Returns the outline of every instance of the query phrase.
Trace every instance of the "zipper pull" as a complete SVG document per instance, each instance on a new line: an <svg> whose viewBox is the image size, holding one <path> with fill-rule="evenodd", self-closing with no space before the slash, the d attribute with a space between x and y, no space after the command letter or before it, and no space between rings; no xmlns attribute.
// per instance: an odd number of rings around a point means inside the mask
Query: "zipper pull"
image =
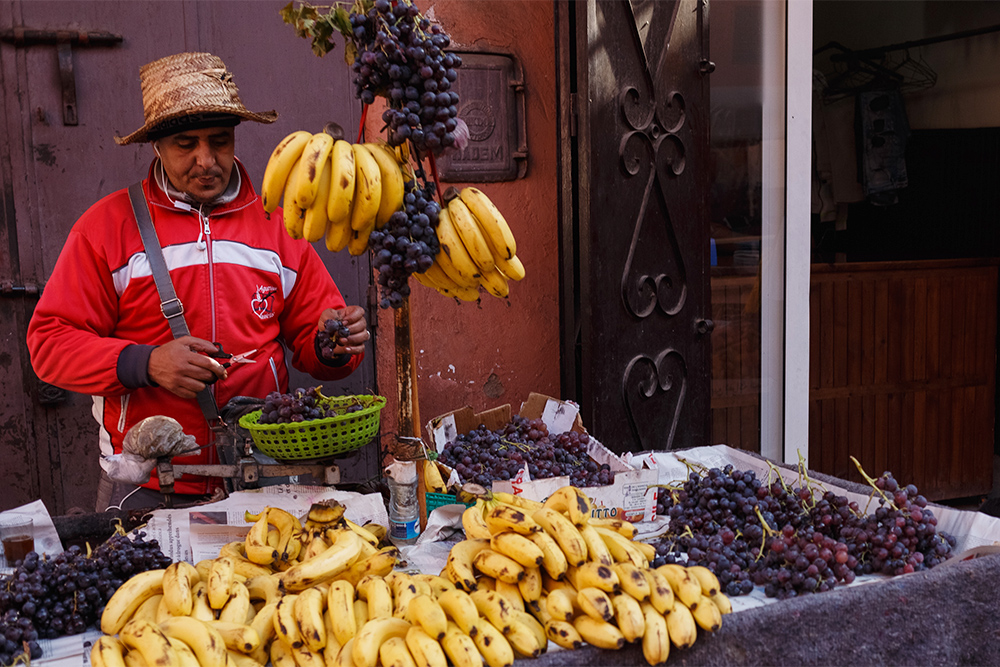
<svg viewBox="0 0 1000 667"><path fill-rule="evenodd" d="M202 225L196 245L197 248L202 251L206 250L207 246L207 239L211 234L209 218L206 216L199 210L198 212Z"/></svg>

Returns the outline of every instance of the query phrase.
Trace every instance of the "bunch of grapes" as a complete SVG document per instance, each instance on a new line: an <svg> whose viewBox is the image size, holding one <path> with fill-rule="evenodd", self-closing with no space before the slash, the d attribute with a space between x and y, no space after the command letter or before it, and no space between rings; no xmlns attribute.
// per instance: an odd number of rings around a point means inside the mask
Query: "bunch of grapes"
<svg viewBox="0 0 1000 667"><path fill-rule="evenodd" d="M376 96L386 96L389 106L382 116L389 129L388 142L395 146L411 140L417 149L438 153L455 143L459 96L450 88L457 78L457 68L461 66L461 56L444 52L450 43L450 38L440 26L426 18L410 0L376 0L366 13L352 12L349 17L353 39L357 52L353 66L357 96L365 104L372 104Z"/></svg>
<svg viewBox="0 0 1000 667"><path fill-rule="evenodd" d="M468 433L459 435L455 441L446 444L437 460L456 470L462 480L489 487L494 480L508 480L514 478L526 465L530 478L537 479L568 475L570 485L581 487L609 485L615 478L608 464L599 464L588 456L589 434L572 431L552 436L541 419L531 420L516 414L509 423L502 428L490 431L483 424Z"/></svg>
<svg viewBox="0 0 1000 667"><path fill-rule="evenodd" d="M423 273L433 264L435 256L440 248L436 232L440 205L433 199L434 185L426 183L419 188L414 180L406 184L403 209L394 213L382 229L373 231L369 237L369 247L372 251L373 263L379 274L377 279L381 295L380 308L400 308L410 292L408 277L414 273Z"/></svg>
<svg viewBox="0 0 1000 667"><path fill-rule="evenodd" d="M356 412L365 408L359 401L346 406L335 407L324 402L320 392L321 386L306 388L298 388L289 393L272 392L266 396L258 423L263 424L297 423L309 420L341 416L343 414Z"/></svg>
<svg viewBox="0 0 1000 667"><path fill-rule="evenodd" d="M816 495L810 487L789 487L776 480L768 485L755 477L754 471L740 471L728 466L706 470L704 475L693 471L680 488L658 500L658 509L670 516L670 532L658 542L656 564L686 560L691 564L702 564L715 572L728 596L747 594L757 585L763 587L765 595L779 599L830 590L841 583L851 584L858 575L874 573L899 574L932 567L948 557L956 539L935 529L937 520L913 485L901 490L888 471L874 483L884 493L875 512L866 516L855 503L828 490Z"/></svg>
<svg viewBox="0 0 1000 667"><path fill-rule="evenodd" d="M13 573L0 577L0 664L10 664L19 655L26 653L35 660L41 656L38 640L82 633L99 619L106 603L120 586L133 575L149 570L166 568L172 561L162 553L156 540L145 540L145 533L140 532L132 539L124 535L114 535L87 556L77 545L51 558L30 551L23 561L16 561Z"/></svg>
<svg viewBox="0 0 1000 667"><path fill-rule="evenodd" d="M335 318L327 320L324 324L324 328L318 331L316 337L317 344L323 357L330 360L334 355L334 350L340 339L347 339L350 335L350 331L348 326L340 319Z"/></svg>

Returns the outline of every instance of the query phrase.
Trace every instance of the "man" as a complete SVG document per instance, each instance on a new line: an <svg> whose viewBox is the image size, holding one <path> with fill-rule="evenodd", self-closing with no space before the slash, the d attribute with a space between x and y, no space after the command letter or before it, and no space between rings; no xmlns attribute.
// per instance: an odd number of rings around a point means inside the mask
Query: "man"
<svg viewBox="0 0 1000 667"><path fill-rule="evenodd" d="M42 380L66 389L94 395L94 416L99 420L102 473L97 509L147 507L161 499L155 478L140 489L108 479L109 456L122 451L122 440L132 426L151 415L174 417L202 448L198 454L175 458L176 463L217 463L212 428L196 397L208 387L209 405L223 406L236 395L262 398L272 391L287 392L286 346L295 367L322 381L347 377L360 363L369 334L362 307L348 306L314 250L306 241L293 241L285 231L280 209L268 218L242 164L234 157L235 126L243 120L272 123L278 114L246 110L222 60L208 53L182 53L149 63L140 69L145 124L127 137L114 137L119 145L150 142L156 155L141 186L179 304L161 303L127 190L119 190L96 203L74 225L29 324L27 340L34 370ZM340 339L331 360L319 355L315 335L328 319L342 319L351 335ZM198 499L212 492L219 480L182 476L175 484L175 491ZM215 342L234 355L254 350L252 362L224 367L208 354L216 351ZM191 335L174 338L164 314L181 309Z"/></svg>

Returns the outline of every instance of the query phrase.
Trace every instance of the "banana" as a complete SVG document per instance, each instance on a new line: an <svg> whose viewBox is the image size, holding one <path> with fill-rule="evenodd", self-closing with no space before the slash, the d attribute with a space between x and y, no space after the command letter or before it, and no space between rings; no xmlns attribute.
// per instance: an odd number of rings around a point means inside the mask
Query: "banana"
<svg viewBox="0 0 1000 667"><path fill-rule="evenodd" d="M708 596L703 595L696 606L690 610L697 625L706 631L713 632L717 630L721 627L722 619L721 612L719 609Z"/></svg>
<svg viewBox="0 0 1000 667"><path fill-rule="evenodd" d="M296 187L293 194L296 205L303 209L309 209L317 198L321 185L322 175L325 165L329 163L329 158L335 139L324 131L312 135L303 150L302 154L297 162ZM326 202L324 199L324 210Z"/></svg>
<svg viewBox="0 0 1000 667"><path fill-rule="evenodd" d="M494 626L487 619L483 618L476 622L476 634L470 634L488 667L510 667L514 660L514 651L504 634Z"/></svg>
<svg viewBox="0 0 1000 667"><path fill-rule="evenodd" d="M609 622L614 618L614 611L611 599L603 590L593 587L588 587L579 590L577 594L577 602L581 610L587 615L597 620Z"/></svg>
<svg viewBox="0 0 1000 667"><path fill-rule="evenodd" d="M544 634L544 628L541 638L535 633L533 627L527 625L525 619L529 619L533 622L537 623L533 617L523 612L516 612L511 622L509 630L504 635L517 655L530 658L538 657L547 645L547 638Z"/></svg>
<svg viewBox="0 0 1000 667"><path fill-rule="evenodd" d="M205 622L208 626L219 633L227 649L250 655L261 645L261 637L254 628L245 624L217 620Z"/></svg>
<svg viewBox="0 0 1000 667"><path fill-rule="evenodd" d="M162 594L152 596L141 604L132 615L132 619L140 618L157 624L158 615L165 617L170 615L163 602L164 596Z"/></svg>
<svg viewBox="0 0 1000 667"><path fill-rule="evenodd" d="M542 551L536 544L522 534L512 531L502 531L490 536L492 550L515 561L525 568L537 567L543 564L544 558Z"/></svg>
<svg viewBox="0 0 1000 667"><path fill-rule="evenodd" d="M532 514L532 518L549 534L554 538L565 555L570 566L578 567L587 561L588 553L586 543L576 526L565 516L559 512L548 507L543 507Z"/></svg>
<svg viewBox="0 0 1000 667"><path fill-rule="evenodd" d="M542 526L535 520L533 514L519 507L499 502L495 502L492 507L487 506L488 510L484 511L484 519L492 534L509 530L524 535L528 535L542 530Z"/></svg>
<svg viewBox="0 0 1000 667"><path fill-rule="evenodd" d="M552 619L544 624L547 638L563 648L573 650L580 648L584 645L584 641L576 629L571 622Z"/></svg>
<svg viewBox="0 0 1000 667"><path fill-rule="evenodd" d="M333 579L349 568L361 552L361 540L354 532L343 532L337 541L325 551L312 559L298 563L282 573L281 584L286 591L301 591L316 585Z"/></svg>
<svg viewBox="0 0 1000 667"><path fill-rule="evenodd" d="M518 584L510 584L500 580L495 580L495 592L503 597L513 609L520 611L525 611L525 601L520 592Z"/></svg>
<svg viewBox="0 0 1000 667"><path fill-rule="evenodd" d="M327 644L323 650L324 666L329 667L336 665L338 656L342 648L333 633L332 624L329 613L324 613L327 629Z"/></svg>
<svg viewBox="0 0 1000 667"><path fill-rule="evenodd" d="M303 238L303 233L305 209L299 207L295 201L294 194L298 189L299 173L297 164L289 175L282 202L283 215L286 231L290 238L297 240Z"/></svg>
<svg viewBox="0 0 1000 667"><path fill-rule="evenodd" d="M362 527L374 536L379 541L375 546L385 543L388 537L388 527L380 524L375 523L372 521L367 521Z"/></svg>
<svg viewBox="0 0 1000 667"><path fill-rule="evenodd" d="M229 599L220 611L218 619L222 621L237 623L245 623L250 616L253 609L248 590L244 584L238 581L234 581L231 588L231 594Z"/></svg>
<svg viewBox="0 0 1000 667"><path fill-rule="evenodd" d="M426 633L421 626L411 626L405 636L405 642L416 664L425 667L447 667L447 658L438 640Z"/></svg>
<svg viewBox="0 0 1000 667"><path fill-rule="evenodd" d="M591 517L589 524L602 527L618 532L629 540L633 540L637 532L635 526L629 522L616 518L597 518Z"/></svg>
<svg viewBox="0 0 1000 667"><path fill-rule="evenodd" d="M304 131L297 131L288 135L276 146L271 155L266 166L261 188L262 204L265 211L269 214L276 210L278 203L281 199L290 173L298 161L306 145L312 137L311 133Z"/></svg>
<svg viewBox="0 0 1000 667"><path fill-rule="evenodd" d="M269 524L267 523L266 510L252 525L245 538L245 550L247 559L254 563L262 565L270 565L278 556L276 549L268 543Z"/></svg>
<svg viewBox="0 0 1000 667"><path fill-rule="evenodd" d="M299 594L287 594L280 599L276 606L273 618L273 623L276 639L285 643L290 649L304 644L294 612L294 606Z"/></svg>
<svg viewBox="0 0 1000 667"><path fill-rule="evenodd" d="M543 594L537 599L539 600L529 602L526 606L528 612L532 614L543 626L552 619L547 609L547 595Z"/></svg>
<svg viewBox="0 0 1000 667"><path fill-rule="evenodd" d="M323 667L324 662L322 654L322 650L315 652L306 645L296 648L292 648L292 655L297 667Z"/></svg>
<svg viewBox="0 0 1000 667"><path fill-rule="evenodd" d="M227 650L228 659L227 667L264 667L266 663L262 663L250 656L231 650ZM199 667L196 659L191 667Z"/></svg>
<svg viewBox="0 0 1000 667"><path fill-rule="evenodd" d="M598 648L609 649L620 649L625 643L625 639L621 631L611 623L597 619L585 614L574 618L573 623L574 627L585 642Z"/></svg>
<svg viewBox="0 0 1000 667"><path fill-rule="evenodd" d="M259 645L252 653L253 658L266 665L270 646L276 635L274 619L276 614L277 602L273 602L264 605L257 613L254 618L250 623L249 627L255 631L259 638Z"/></svg>
<svg viewBox="0 0 1000 667"><path fill-rule="evenodd" d="M378 210L376 216L376 228L381 229L388 221L392 214L402 208L405 192L403 176L395 156L385 144L367 143L363 144L369 151L377 164L381 180L381 195Z"/></svg>
<svg viewBox="0 0 1000 667"><path fill-rule="evenodd" d="M496 628L506 635L509 630L513 614L513 610L509 604L504 598L494 591L478 589L472 592L470 596L475 604L480 615L486 618Z"/></svg>
<svg viewBox="0 0 1000 667"><path fill-rule="evenodd" d="M495 258L496 268L506 277L510 280L519 281L523 279L526 275L524 266L519 258L516 256L508 260L498 257Z"/></svg>
<svg viewBox="0 0 1000 667"><path fill-rule="evenodd" d="M357 586L357 594L360 599L367 601L369 618L390 618L393 614L393 602L391 589L382 577L369 575L363 578Z"/></svg>
<svg viewBox="0 0 1000 667"><path fill-rule="evenodd" d="M679 564L674 563L661 566L655 569L667 579L677 599L690 609L694 609L698 604L702 596L700 583L688 573L687 568Z"/></svg>
<svg viewBox="0 0 1000 667"><path fill-rule="evenodd" d="M345 518L343 520L347 527L373 547L377 548L379 543L379 538L367 529Z"/></svg>
<svg viewBox="0 0 1000 667"><path fill-rule="evenodd" d="M640 570L645 576L649 584L649 588L650 592L649 601L660 614L666 614L672 609L675 597L668 580L660 573L655 570L650 569Z"/></svg>
<svg viewBox="0 0 1000 667"><path fill-rule="evenodd" d="M126 667L149 667L145 664L144 660L138 651L128 651L127 648L123 655Z"/></svg>
<svg viewBox="0 0 1000 667"><path fill-rule="evenodd" d="M318 188L312 204L305 211L303 226L303 237L311 243L324 239L330 222L328 217L327 210L332 173L332 167L328 156L322 164L322 169L319 179Z"/></svg>
<svg viewBox="0 0 1000 667"><path fill-rule="evenodd" d="M369 620L368 606L366 601L358 599L354 600L352 612L354 613L356 627L361 627Z"/></svg>
<svg viewBox="0 0 1000 667"><path fill-rule="evenodd" d="M674 605L665 618L669 635L672 643L678 648L682 649L687 648L694 644L697 636L697 625L690 610L676 598Z"/></svg>
<svg viewBox="0 0 1000 667"><path fill-rule="evenodd" d="M420 573L412 575L416 583L426 583L432 596L436 599L440 594L448 590L455 590L454 584L442 576L437 575Z"/></svg>
<svg viewBox="0 0 1000 667"><path fill-rule="evenodd" d="M267 545L272 549L276 550L279 543L280 537L280 532L276 529L274 529L268 526L267 537Z"/></svg>
<svg viewBox="0 0 1000 667"><path fill-rule="evenodd" d="M226 667L226 645L221 633L206 623L189 617L171 617L160 624L159 628L166 635L182 641L190 647L203 667Z"/></svg>
<svg viewBox="0 0 1000 667"><path fill-rule="evenodd" d="M382 194L381 176L378 164L367 147L362 144L353 144L356 172L355 187L351 216L351 228L356 232L368 227L374 229Z"/></svg>
<svg viewBox="0 0 1000 667"><path fill-rule="evenodd" d="M348 141L340 139L335 142L331 151L331 183L327 205L327 216L332 224L345 224L349 227L355 188L356 171L354 153L352 146Z"/></svg>
<svg viewBox="0 0 1000 667"><path fill-rule="evenodd" d="M732 613L732 604L728 597L721 591L710 597L710 599L719 610L721 615Z"/></svg>
<svg viewBox="0 0 1000 667"><path fill-rule="evenodd" d="M248 591L251 602L264 602L265 604L276 603L281 596L280 587L280 578L276 575L264 575L248 578L244 584Z"/></svg>
<svg viewBox="0 0 1000 667"><path fill-rule="evenodd" d="M568 568L568 561L566 556L553 537L544 531L540 531L528 535L528 538L540 548L543 554L543 561L542 566L549 577L557 580L562 578L566 575Z"/></svg>
<svg viewBox="0 0 1000 667"><path fill-rule="evenodd" d="M612 603L616 625L618 626L627 642L635 642L643 637L645 632L645 623L643 611L639 601L630 595L622 593L612 597Z"/></svg>
<svg viewBox="0 0 1000 667"><path fill-rule="evenodd" d="M454 584L467 592L475 590L476 586L475 579L475 573L473 569L473 560L478 553L489 547L489 541L482 539L467 539L452 546L447 559L446 569L451 576L449 577Z"/></svg>
<svg viewBox="0 0 1000 667"><path fill-rule="evenodd" d="M461 190L460 197L474 216L489 246L494 258L511 259L516 255L516 242L508 224L498 209L482 191L473 187L466 187Z"/></svg>
<svg viewBox="0 0 1000 667"><path fill-rule="evenodd" d="M474 286L478 284L480 270L464 245L453 222L448 207L443 207L439 214L437 233L440 249L435 261L445 273L459 286Z"/></svg>
<svg viewBox="0 0 1000 667"><path fill-rule="evenodd" d="M589 587L595 587L608 593L617 593L621 591L620 580L617 574L612 568L593 561L587 561L578 568L569 568L568 575L569 579L577 590Z"/></svg>
<svg viewBox="0 0 1000 667"><path fill-rule="evenodd" d="M700 585L701 589L703 595L710 598L720 592L720 584L718 579L714 573L706 567L701 565L691 565L686 568L689 575L693 575Z"/></svg>
<svg viewBox="0 0 1000 667"><path fill-rule="evenodd" d="M201 579L196 568L186 561L178 561L170 565L165 569L163 577L163 595L164 603L172 616L185 616L190 615L193 605L192 587Z"/></svg>
<svg viewBox="0 0 1000 667"><path fill-rule="evenodd" d="M204 559L197 562L194 566L199 576L199 581L203 582L206 581L214 559Z"/></svg>
<svg viewBox="0 0 1000 667"><path fill-rule="evenodd" d="M631 543L644 555L648 562L652 562L657 557L656 547L648 542L634 541Z"/></svg>
<svg viewBox="0 0 1000 667"><path fill-rule="evenodd" d="M324 594L317 588L309 588L298 594L292 606L292 615L298 627L298 633L304 645L314 652L323 649L327 642L326 628L324 617ZM353 622L353 612L349 616ZM293 643L292 648L298 648Z"/></svg>
<svg viewBox="0 0 1000 667"><path fill-rule="evenodd" d="M640 602L648 599L652 593L650 583L646 573L649 570L641 570L629 562L616 564L612 567L618 577L622 591L631 596Z"/></svg>
<svg viewBox="0 0 1000 667"><path fill-rule="evenodd" d="M577 593L573 592L572 589L558 589L550 592L546 598L546 610L549 616L554 620L571 621L582 611L578 601Z"/></svg>
<svg viewBox="0 0 1000 667"><path fill-rule="evenodd" d="M524 576L524 568L514 560L489 548L478 551L473 560L473 566L478 572L505 582L516 585Z"/></svg>
<svg viewBox="0 0 1000 667"><path fill-rule="evenodd" d="M439 596L437 601L447 617L459 627L462 632L473 637L477 631L476 624L479 618L478 608L474 600L464 591L456 589L452 591L446 591Z"/></svg>
<svg viewBox="0 0 1000 667"><path fill-rule="evenodd" d="M191 617L203 621L216 619L216 611L212 609L209 603L207 595L207 588L205 582L199 581L193 588L193 601Z"/></svg>
<svg viewBox="0 0 1000 667"><path fill-rule="evenodd" d="M178 658L180 667L200 667L200 664L193 650L185 643L175 638L167 636L168 640Z"/></svg>
<svg viewBox="0 0 1000 667"><path fill-rule="evenodd" d="M515 621L522 625L531 632L535 639L536 645L539 649L539 654L547 652L548 646L548 641L544 625L533 615L527 612L515 611Z"/></svg>
<svg viewBox="0 0 1000 667"><path fill-rule="evenodd" d="M492 591L496 591L496 579L486 575L481 575L476 578L477 590Z"/></svg>
<svg viewBox="0 0 1000 667"><path fill-rule="evenodd" d="M94 641L91 649L90 658L90 662L93 667L125 667L122 644L118 639L112 636L103 635Z"/></svg>
<svg viewBox="0 0 1000 667"><path fill-rule="evenodd" d="M351 228L349 219L335 221L331 221L327 228L326 237L326 247L332 252L340 252L346 248L351 240L354 232Z"/></svg>
<svg viewBox="0 0 1000 667"><path fill-rule="evenodd" d="M337 577L337 579L349 582L356 586L361 579L368 575L384 576L392 571L398 561L399 553L395 547L386 547L370 557L357 561Z"/></svg>
<svg viewBox="0 0 1000 667"><path fill-rule="evenodd" d="M327 605L334 629L334 633L339 644L344 645L358 633L358 627L354 609L355 589L353 585L344 581L332 581L327 594Z"/></svg>
<svg viewBox="0 0 1000 667"><path fill-rule="evenodd" d="M455 197L447 203L448 213L460 240L476 265L482 271L490 271L495 269L495 262L489 246L475 217L460 197Z"/></svg>
<svg viewBox="0 0 1000 667"><path fill-rule="evenodd" d="M119 633L119 639L124 646L129 649L130 653L134 652L141 656L141 664L168 667L179 667L180 662L168 639L158 627L149 621L135 619L128 622Z"/></svg>
<svg viewBox="0 0 1000 667"><path fill-rule="evenodd" d="M449 621L447 627L445 637L441 641L442 648L450 661L456 667L483 667L483 660L473 639L466 634L454 623Z"/></svg>
<svg viewBox="0 0 1000 667"><path fill-rule="evenodd" d="M351 235L347 247L348 251L351 256L358 256L364 254L368 247L368 242L371 232L375 230L375 223L373 218L369 224L364 226L359 230L352 230Z"/></svg>
<svg viewBox="0 0 1000 667"><path fill-rule="evenodd" d="M381 667L417 667L417 664L407 647L405 639L398 637L391 637L379 647L379 658Z"/></svg>
<svg viewBox="0 0 1000 667"><path fill-rule="evenodd" d="M618 562L630 562L641 569L648 568L648 561L644 554L637 548L635 547L635 543L613 530L599 526L594 526L595 530L599 533L607 546L613 557Z"/></svg>
<svg viewBox="0 0 1000 667"><path fill-rule="evenodd" d="M419 626L425 631L427 635L437 641L443 640L447 627L447 617L445 612L438 602L429 595L421 594L413 598L408 605L405 620L409 621L412 625Z"/></svg>
<svg viewBox="0 0 1000 667"><path fill-rule="evenodd" d="M564 486L553 493L544 501L543 506L566 514L579 529L588 524L593 507L592 502L586 494L575 486Z"/></svg>
<svg viewBox="0 0 1000 667"><path fill-rule="evenodd" d="M227 556L220 556L213 563L206 582L206 590L210 606L215 610L221 610L230 597L235 574L235 566L233 560Z"/></svg>
<svg viewBox="0 0 1000 667"><path fill-rule="evenodd" d="M440 470L437 464L433 461L429 460L425 460L423 464L423 472L425 488L426 492L435 493L447 493L447 489Z"/></svg>
<svg viewBox="0 0 1000 667"><path fill-rule="evenodd" d="M270 653L271 664L275 667L298 667L292 652L292 648L279 638L272 643Z"/></svg>
<svg viewBox="0 0 1000 667"><path fill-rule="evenodd" d="M116 635L133 615L136 609L149 598L163 593L162 585L165 569L156 569L140 573L129 578L111 597L105 607L100 624L102 632L109 635Z"/></svg>
<svg viewBox="0 0 1000 667"><path fill-rule="evenodd" d="M505 492L491 491L490 494L492 499L499 502L526 510L529 515L544 506L544 502L533 500L522 495Z"/></svg>
<svg viewBox="0 0 1000 667"><path fill-rule="evenodd" d="M658 665L666 662L669 656L670 648L670 639L665 618L653 605L643 602L641 608L643 613L645 630L642 639L642 648L644 657L649 665Z"/></svg>
<svg viewBox="0 0 1000 667"><path fill-rule="evenodd" d="M529 605L538 601L542 593L542 578L540 568L534 567L532 568L525 568L525 577L519 581L517 585L520 596Z"/></svg>
<svg viewBox="0 0 1000 667"><path fill-rule="evenodd" d="M356 667L375 667L378 660L378 652L380 645L391 637L405 637L407 632L412 626L403 619L393 618L371 619L359 630L357 635L345 645L341 652L346 649L348 645L352 645L351 653Z"/></svg>
<svg viewBox="0 0 1000 667"><path fill-rule="evenodd" d="M603 565L610 566L614 565L615 561L611 553L600 534L591 525L587 524L580 528L580 533L587 545L589 559Z"/></svg>
<svg viewBox="0 0 1000 667"><path fill-rule="evenodd" d="M483 501L477 500L476 504L469 507L462 513L462 525L467 538L472 539L483 539L490 540L492 535L483 517L482 506L483 508Z"/></svg>

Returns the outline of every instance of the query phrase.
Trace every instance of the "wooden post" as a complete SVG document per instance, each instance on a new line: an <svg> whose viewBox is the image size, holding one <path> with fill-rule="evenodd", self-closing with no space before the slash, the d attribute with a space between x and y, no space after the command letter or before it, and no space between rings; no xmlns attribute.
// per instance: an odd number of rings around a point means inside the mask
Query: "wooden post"
<svg viewBox="0 0 1000 667"><path fill-rule="evenodd" d="M402 306L394 311L396 373L397 385L398 423L397 429L399 436L419 438L421 432L417 394L417 385L414 364L414 346L412 334L409 299L405 298ZM426 499L424 491L423 467L419 462L417 466L418 482L418 494L421 529L425 527L427 518Z"/></svg>

